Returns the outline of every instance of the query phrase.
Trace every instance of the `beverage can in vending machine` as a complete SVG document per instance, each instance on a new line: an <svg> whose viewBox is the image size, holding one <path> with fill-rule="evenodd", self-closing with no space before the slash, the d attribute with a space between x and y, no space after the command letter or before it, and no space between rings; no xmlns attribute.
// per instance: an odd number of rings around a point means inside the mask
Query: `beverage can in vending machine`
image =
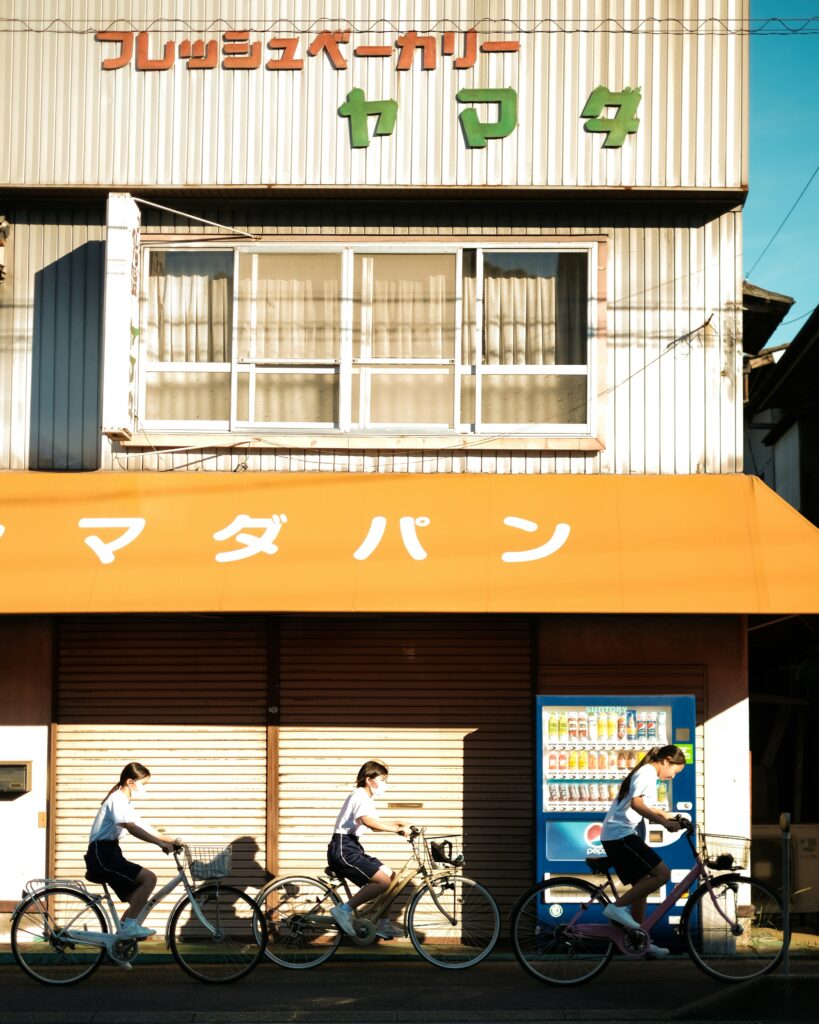
<svg viewBox="0 0 819 1024"><path fill-rule="evenodd" d="M558 802L560 798L560 786L557 784L550 784L548 788L548 793L550 801L554 802Z"/></svg>
<svg viewBox="0 0 819 1024"><path fill-rule="evenodd" d="M577 783L570 783L568 789L569 787L569 800L576 803L579 799L579 787Z"/></svg>
<svg viewBox="0 0 819 1024"><path fill-rule="evenodd" d="M664 746L668 744L667 719L667 712L663 711L657 711L657 745Z"/></svg>
<svg viewBox="0 0 819 1024"><path fill-rule="evenodd" d="M638 742L645 742L647 737L646 730L646 712L641 709L637 711L637 729L636 738Z"/></svg>
<svg viewBox="0 0 819 1024"><path fill-rule="evenodd" d="M567 802L569 799L570 793L568 784L562 782L559 787L560 793L560 798L561 802Z"/></svg>
<svg viewBox="0 0 819 1024"><path fill-rule="evenodd" d="M619 754L615 749L609 752L608 763L608 768L609 772L615 772L618 770Z"/></svg>
<svg viewBox="0 0 819 1024"><path fill-rule="evenodd" d="M551 773L557 772L559 760L557 751L551 749L548 754L548 758L547 762L548 766L548 771Z"/></svg>
<svg viewBox="0 0 819 1024"><path fill-rule="evenodd" d="M585 774L589 769L588 758L588 752L585 748L581 748L578 753L577 768L578 772Z"/></svg>
<svg viewBox="0 0 819 1024"><path fill-rule="evenodd" d="M569 739L568 724L568 714L565 709L560 712L558 722L558 741L561 743L567 743Z"/></svg>
<svg viewBox="0 0 819 1024"><path fill-rule="evenodd" d="M596 783L591 783L589 786L589 799L593 802L598 802L600 799L600 786Z"/></svg>
<svg viewBox="0 0 819 1024"><path fill-rule="evenodd" d="M568 711L568 741L571 743L576 743L578 738L578 726L577 713L573 711Z"/></svg>
<svg viewBox="0 0 819 1024"><path fill-rule="evenodd" d="M653 711L648 711L646 714L646 740L649 745L655 745L657 738L657 714Z"/></svg>
<svg viewBox="0 0 819 1024"><path fill-rule="evenodd" d="M609 791L609 796L611 800L616 800L619 794L620 783L610 783L608 787Z"/></svg>
<svg viewBox="0 0 819 1024"><path fill-rule="evenodd" d="M550 743L555 745L558 741L559 733L559 714L556 710L552 710L549 714L548 719L547 735Z"/></svg>
<svg viewBox="0 0 819 1024"><path fill-rule="evenodd" d="M624 742L626 739L626 714L624 710L618 714L617 723L617 738L618 742Z"/></svg>
<svg viewBox="0 0 819 1024"><path fill-rule="evenodd" d="M636 740L637 727L636 722L636 709L627 709L627 738L630 742Z"/></svg>
<svg viewBox="0 0 819 1024"><path fill-rule="evenodd" d="M565 751L560 751L558 757L558 771L565 773L568 769L568 753Z"/></svg>
<svg viewBox="0 0 819 1024"><path fill-rule="evenodd" d="M578 742L588 742L588 717L585 710L578 711L577 722L577 728Z"/></svg>
<svg viewBox="0 0 819 1024"><path fill-rule="evenodd" d="M668 809L668 784L664 781L659 781L657 785L657 792L658 806L662 809Z"/></svg>
<svg viewBox="0 0 819 1024"><path fill-rule="evenodd" d="M579 797L581 801L588 802L589 798L589 785L585 783L581 783L579 787Z"/></svg>
<svg viewBox="0 0 819 1024"><path fill-rule="evenodd" d="M598 719L596 709L591 709L587 715L587 722L588 738L591 743L595 743L598 742Z"/></svg>
<svg viewBox="0 0 819 1024"><path fill-rule="evenodd" d="M590 773L596 773L598 769L598 754L596 750L590 749L588 753L588 769Z"/></svg>
<svg viewBox="0 0 819 1024"><path fill-rule="evenodd" d="M578 768L578 753L575 749L568 751L568 772L576 772Z"/></svg>
<svg viewBox="0 0 819 1024"><path fill-rule="evenodd" d="M625 750L619 750L617 757L617 771L625 771L627 768L627 758Z"/></svg>
<svg viewBox="0 0 819 1024"><path fill-rule="evenodd" d="M607 733L609 742L615 742L617 735L617 721L618 717L615 710L611 709L607 715Z"/></svg>
<svg viewBox="0 0 819 1024"><path fill-rule="evenodd" d="M637 764L637 759L636 752L632 750L628 752L626 764L627 769L631 769L636 768Z"/></svg>

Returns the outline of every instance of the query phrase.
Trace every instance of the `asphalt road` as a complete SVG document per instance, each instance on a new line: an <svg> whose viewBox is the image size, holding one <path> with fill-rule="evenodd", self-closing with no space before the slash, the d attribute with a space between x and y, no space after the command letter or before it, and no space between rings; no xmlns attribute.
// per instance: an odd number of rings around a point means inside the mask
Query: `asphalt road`
<svg viewBox="0 0 819 1024"><path fill-rule="evenodd" d="M438 1024L549 1021L816 1021L819 1002L819 962L797 964L790 978L777 974L743 985L726 986L703 975L687 958L663 962L613 963L599 979L569 991L543 985L529 978L513 961L489 962L466 971L444 971L420 962L346 961L340 959L309 971L290 971L265 963L241 983L209 987L187 977L174 964L136 965L130 972L106 965L80 985L57 990L30 981L14 965L0 966L0 1024L203 1024L304 1022L310 1024L361 1022L365 1024Z"/></svg>

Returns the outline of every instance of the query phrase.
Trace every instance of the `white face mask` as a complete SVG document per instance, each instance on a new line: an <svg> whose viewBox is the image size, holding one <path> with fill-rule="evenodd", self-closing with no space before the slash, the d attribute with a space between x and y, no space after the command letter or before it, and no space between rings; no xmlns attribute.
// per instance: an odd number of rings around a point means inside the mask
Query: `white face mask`
<svg viewBox="0 0 819 1024"><path fill-rule="evenodd" d="M141 780L134 780L131 796L136 797L146 797L147 791L144 782Z"/></svg>
<svg viewBox="0 0 819 1024"><path fill-rule="evenodd" d="M370 784L373 795L383 795L387 789L387 781L383 779L372 779Z"/></svg>

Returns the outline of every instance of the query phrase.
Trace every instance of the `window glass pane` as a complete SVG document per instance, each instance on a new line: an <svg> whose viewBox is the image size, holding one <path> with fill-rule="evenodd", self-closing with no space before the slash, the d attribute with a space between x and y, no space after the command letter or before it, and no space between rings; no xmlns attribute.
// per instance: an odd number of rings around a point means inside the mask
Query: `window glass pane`
<svg viewBox="0 0 819 1024"><path fill-rule="evenodd" d="M424 426L452 427L454 409L452 371L444 369L440 372L420 374L407 367L403 373L385 373L374 370L353 370L353 420L358 419L362 389L364 393L364 407L369 409L369 425L376 426L380 424L400 424ZM366 426L366 416L362 414L361 423L354 425Z"/></svg>
<svg viewBox="0 0 819 1024"><path fill-rule="evenodd" d="M587 360L587 256L583 253L540 252L484 252L484 362L491 365L585 364Z"/></svg>
<svg viewBox="0 0 819 1024"><path fill-rule="evenodd" d="M212 372L185 372L159 371L148 373L146 383L146 400L145 419L150 420L228 420L230 405L230 373Z"/></svg>
<svg viewBox="0 0 819 1024"><path fill-rule="evenodd" d="M471 375L461 375L461 392L460 401L461 405L460 418L461 424L469 426L475 423L475 393L476 387L475 385L476 377Z"/></svg>
<svg viewBox="0 0 819 1024"><path fill-rule="evenodd" d="M462 321L461 362L465 365L476 365L477 323L476 290L476 250L463 250L462 259Z"/></svg>
<svg viewBox="0 0 819 1024"><path fill-rule="evenodd" d="M481 375L481 419L483 424L517 424L529 426L556 424L585 424L587 420L587 377L579 375L561 375L557 376L494 374L489 373Z"/></svg>
<svg viewBox="0 0 819 1024"><path fill-rule="evenodd" d="M454 358L455 328L455 254L356 254L355 259L353 353L355 358L435 359Z"/></svg>
<svg viewBox="0 0 819 1024"><path fill-rule="evenodd" d="M146 330L146 350L148 360L162 362L228 362L230 349L233 255L226 252L180 251L150 252L148 279Z"/></svg>
<svg viewBox="0 0 819 1024"><path fill-rule="evenodd" d="M341 307L340 303L342 262L340 254L296 253L255 253L241 255L239 260L238 351L240 358L271 359L338 359L340 346Z"/></svg>
<svg viewBox="0 0 819 1024"><path fill-rule="evenodd" d="M250 374L240 374L237 396L237 416L239 420L260 423L288 423L305 424L318 423L335 425L338 418L338 402L337 375L332 372L315 374L293 373L257 373L255 387L255 408L251 413L250 402Z"/></svg>

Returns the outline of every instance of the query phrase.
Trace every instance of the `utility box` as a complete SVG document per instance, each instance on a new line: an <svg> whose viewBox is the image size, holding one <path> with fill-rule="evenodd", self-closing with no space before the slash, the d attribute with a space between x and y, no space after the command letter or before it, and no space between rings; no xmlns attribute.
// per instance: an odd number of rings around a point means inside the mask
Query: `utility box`
<svg viewBox="0 0 819 1024"><path fill-rule="evenodd" d="M14 797L28 793L31 789L31 761L27 762L0 762L0 798Z"/></svg>

